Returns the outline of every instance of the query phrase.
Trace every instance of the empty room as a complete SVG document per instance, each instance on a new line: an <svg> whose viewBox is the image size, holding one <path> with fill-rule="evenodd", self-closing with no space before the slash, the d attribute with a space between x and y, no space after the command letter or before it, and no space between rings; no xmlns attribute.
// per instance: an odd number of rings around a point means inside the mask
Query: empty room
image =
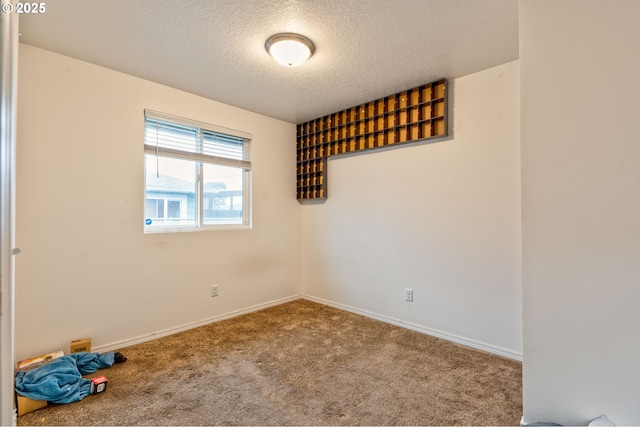
<svg viewBox="0 0 640 427"><path fill-rule="evenodd" d="M640 111L640 2L632 0L246 0L55 0L32 3L2 3L2 139L0 184L2 304L0 400L2 425L505 425L548 423L564 425L640 425L640 333L640 145L635 130ZM77 379L77 393L60 399L27 393L24 384L64 361L82 359L70 343L90 337L89 355L112 357L107 366ZM66 353L38 368L20 372L18 362L59 351Z"/></svg>

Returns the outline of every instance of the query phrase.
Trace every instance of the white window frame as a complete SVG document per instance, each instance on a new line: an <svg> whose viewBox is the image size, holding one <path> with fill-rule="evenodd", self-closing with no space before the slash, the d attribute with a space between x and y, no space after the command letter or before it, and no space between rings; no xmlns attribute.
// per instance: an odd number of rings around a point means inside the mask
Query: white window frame
<svg viewBox="0 0 640 427"><path fill-rule="evenodd" d="M144 233L160 233L228 229L252 229L251 196L252 192L251 155L251 145L252 135L248 133L194 120L145 109L144 114L144 161L145 175L144 190L144 216L143 223ZM149 226L145 223L146 219L147 176L146 169L146 161L147 155L190 161L194 162L196 171L196 184L195 188L196 218L196 225L170 225L166 226L158 225ZM203 176L204 164L218 165L238 168L243 170L242 200L243 217L240 224L225 223L221 224L205 224L204 219L204 183ZM173 147L163 147L156 138L146 136L147 120L154 120L191 128L197 132L199 143L197 150L183 150ZM242 159L235 157L227 157L224 153L204 154L202 146L204 140L201 136L205 131L223 136L229 136L242 139ZM186 204L181 203L181 210L187 210ZM165 210L169 208L165 205Z"/></svg>

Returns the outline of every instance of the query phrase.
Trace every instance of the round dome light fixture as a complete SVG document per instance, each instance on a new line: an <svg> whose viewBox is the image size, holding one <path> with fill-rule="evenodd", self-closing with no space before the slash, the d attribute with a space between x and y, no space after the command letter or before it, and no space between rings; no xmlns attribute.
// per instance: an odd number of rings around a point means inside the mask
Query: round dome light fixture
<svg viewBox="0 0 640 427"><path fill-rule="evenodd" d="M311 40L301 35L294 33L280 33L270 37L265 44L265 48L269 54L273 57L275 61L284 66L291 67L296 67L302 64L314 54L315 48Z"/></svg>

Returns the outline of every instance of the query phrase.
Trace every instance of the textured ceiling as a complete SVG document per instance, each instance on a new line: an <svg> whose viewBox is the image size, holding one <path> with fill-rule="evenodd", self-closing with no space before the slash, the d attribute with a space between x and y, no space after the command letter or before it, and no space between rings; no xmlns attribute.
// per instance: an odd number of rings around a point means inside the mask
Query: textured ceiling
<svg viewBox="0 0 640 427"><path fill-rule="evenodd" d="M518 58L518 0L154 0L54 0L46 3L46 13L20 16L21 42L56 52L290 122L298 123L442 78L457 78ZM297 32L310 38L316 46L316 54L299 68L286 68L276 64L265 51L264 44L268 37L278 32Z"/></svg>

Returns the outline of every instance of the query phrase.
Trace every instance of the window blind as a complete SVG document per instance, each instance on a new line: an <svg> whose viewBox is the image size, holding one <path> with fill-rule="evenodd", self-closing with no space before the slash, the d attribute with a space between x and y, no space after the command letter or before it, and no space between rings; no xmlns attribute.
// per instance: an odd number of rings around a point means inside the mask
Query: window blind
<svg viewBox="0 0 640 427"><path fill-rule="evenodd" d="M145 126L144 149L146 153L207 163L251 169L251 135L246 133L213 125L151 111L145 109Z"/></svg>

